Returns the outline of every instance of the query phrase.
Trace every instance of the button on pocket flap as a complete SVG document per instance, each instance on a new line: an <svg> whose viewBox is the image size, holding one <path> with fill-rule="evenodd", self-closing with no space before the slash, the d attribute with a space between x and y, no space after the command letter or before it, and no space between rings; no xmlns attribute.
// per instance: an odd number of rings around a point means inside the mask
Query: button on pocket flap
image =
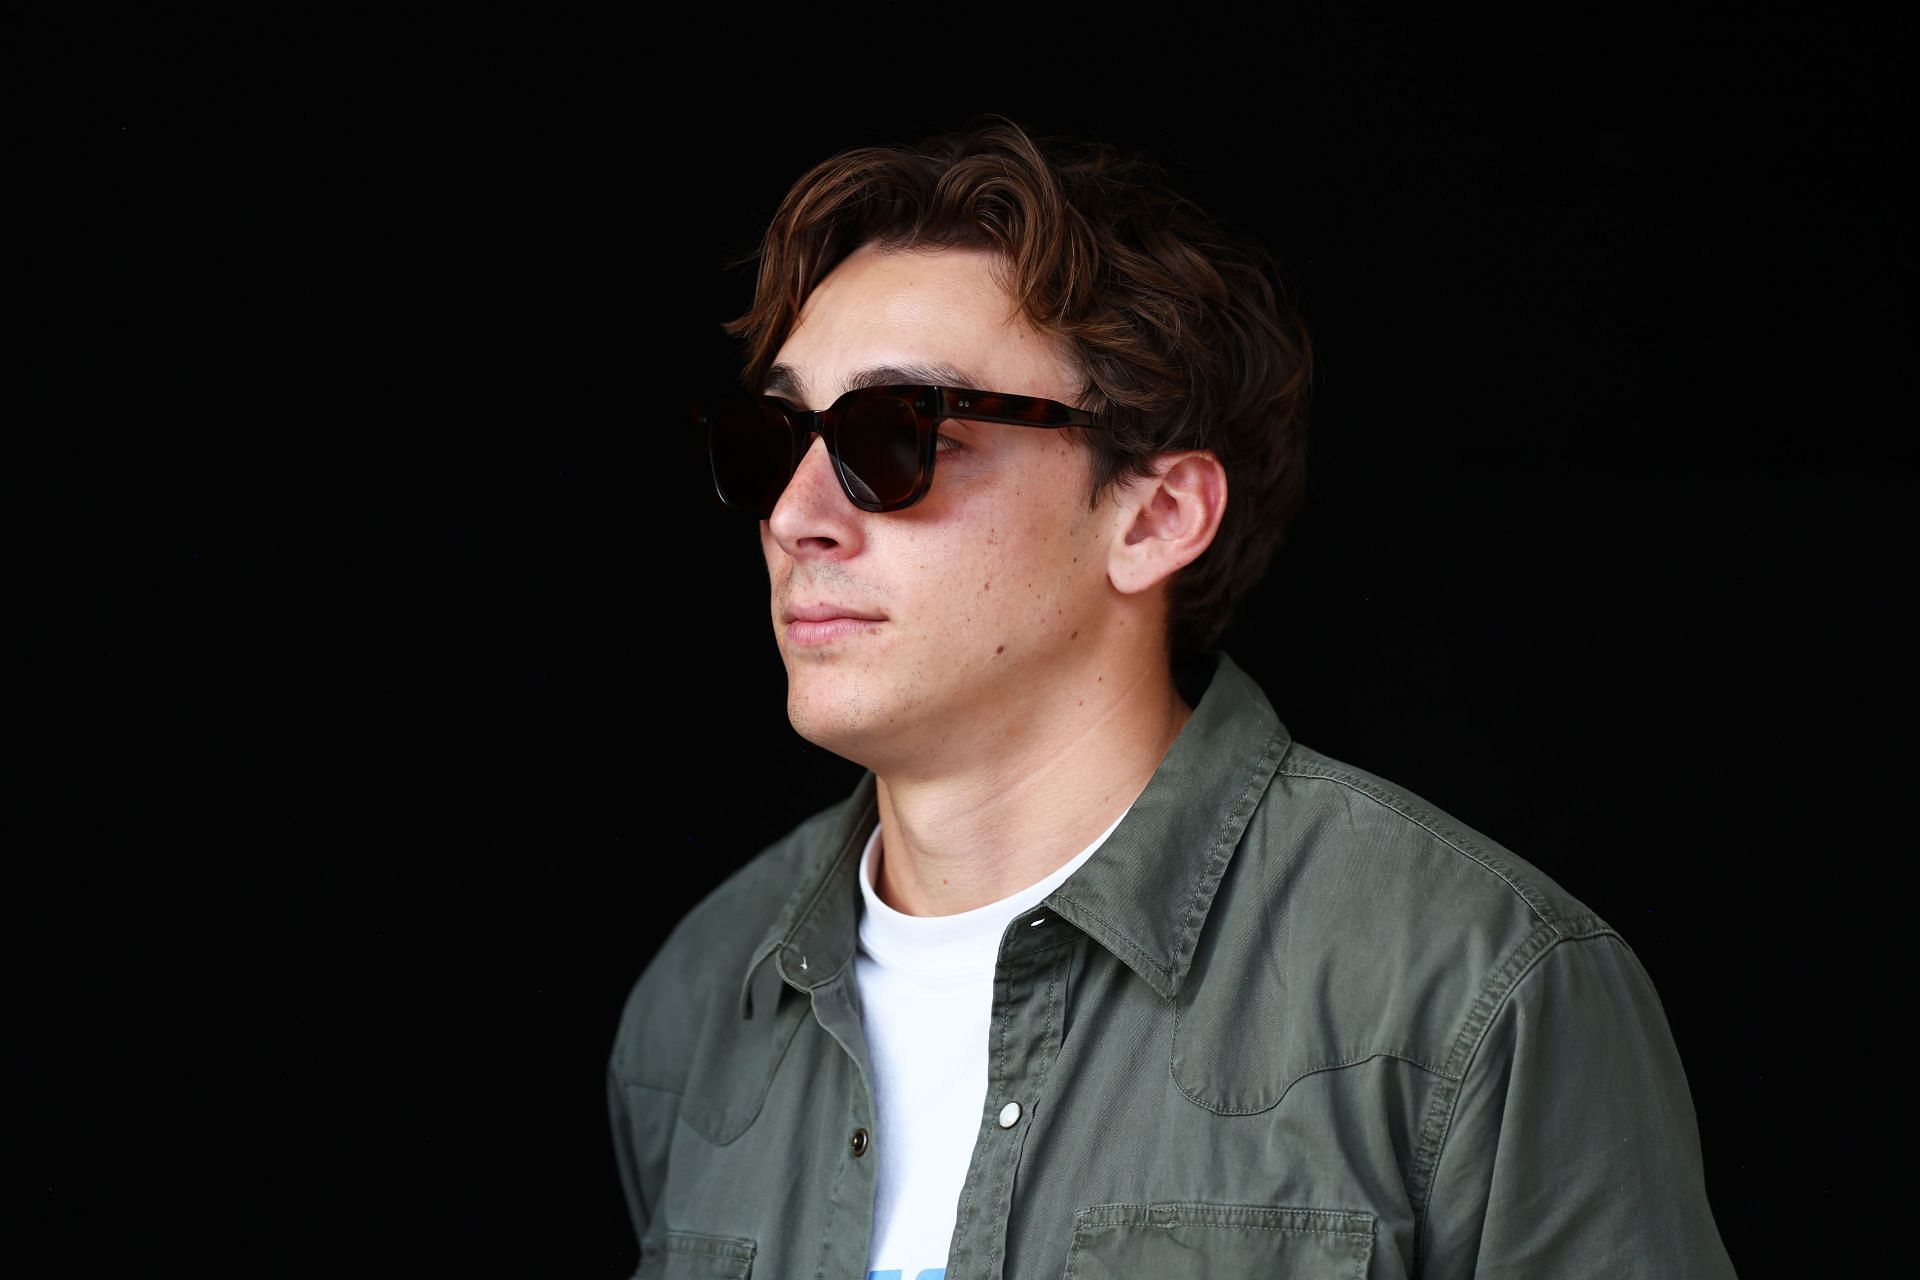
<svg viewBox="0 0 1920 1280"><path fill-rule="evenodd" d="M645 1280L749 1280L756 1246L750 1239L682 1231L668 1231L663 1241L651 1242L646 1246L638 1276Z"/></svg>
<svg viewBox="0 0 1920 1280"><path fill-rule="evenodd" d="M1239 1275L1364 1278L1373 1244L1375 1216L1367 1212L1305 1208L1193 1203L1105 1204L1079 1210L1066 1272L1067 1280L1132 1280L1149 1275L1157 1280L1197 1280Z"/></svg>

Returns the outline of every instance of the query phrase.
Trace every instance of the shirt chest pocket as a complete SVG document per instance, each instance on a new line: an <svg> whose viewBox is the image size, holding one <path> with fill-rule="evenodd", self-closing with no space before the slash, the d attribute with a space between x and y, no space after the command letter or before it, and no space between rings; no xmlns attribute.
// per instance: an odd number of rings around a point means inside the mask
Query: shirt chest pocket
<svg viewBox="0 0 1920 1280"><path fill-rule="evenodd" d="M641 1264L634 1280L750 1280L755 1247L753 1241L741 1238L671 1230L659 1241L650 1240L643 1245Z"/></svg>
<svg viewBox="0 0 1920 1280"><path fill-rule="evenodd" d="M1371 1253L1375 1221L1372 1213L1318 1209L1194 1203L1104 1204L1079 1211L1065 1275L1068 1280L1132 1280L1149 1275L1158 1280L1212 1280L1231 1275L1363 1279Z"/></svg>

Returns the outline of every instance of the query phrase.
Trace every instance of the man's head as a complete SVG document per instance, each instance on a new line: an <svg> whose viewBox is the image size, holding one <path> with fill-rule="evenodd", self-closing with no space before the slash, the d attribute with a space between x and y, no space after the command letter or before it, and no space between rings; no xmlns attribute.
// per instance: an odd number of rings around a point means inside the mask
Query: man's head
<svg viewBox="0 0 1920 1280"><path fill-rule="evenodd" d="M1059 698L1112 697L1106 684L1213 646L1236 601L1262 572L1299 500L1309 356L1304 332L1269 283L1261 251L1228 238L1164 184L1154 166L1093 146L1037 143L1008 121L904 149L868 148L841 154L802 176L765 237L755 306L727 329L747 337L746 386L816 409L890 366L886 381L935 383L1055 400L1104 415L1105 427L1048 429L947 420L930 492L912 508L866 513L847 500L817 437L760 533L770 573L776 634L790 677L789 712L802 735L875 768L928 758L930 732L958 751L991 746L977 735L1016 732L1020 713L1048 716ZM879 616L870 626L812 645L786 623L791 609L820 603Z"/></svg>

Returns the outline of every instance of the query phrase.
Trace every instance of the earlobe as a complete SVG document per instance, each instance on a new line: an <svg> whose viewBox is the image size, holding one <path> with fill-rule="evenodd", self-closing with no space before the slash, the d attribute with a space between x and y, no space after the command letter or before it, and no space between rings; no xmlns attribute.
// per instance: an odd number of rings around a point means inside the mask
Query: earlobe
<svg viewBox="0 0 1920 1280"><path fill-rule="evenodd" d="M1158 584L1200 556L1216 536L1227 501L1227 481L1223 467L1210 449L1163 455L1156 463L1155 474L1124 487L1120 495L1124 532L1110 552L1109 576L1117 590L1129 593L1143 591Z"/></svg>

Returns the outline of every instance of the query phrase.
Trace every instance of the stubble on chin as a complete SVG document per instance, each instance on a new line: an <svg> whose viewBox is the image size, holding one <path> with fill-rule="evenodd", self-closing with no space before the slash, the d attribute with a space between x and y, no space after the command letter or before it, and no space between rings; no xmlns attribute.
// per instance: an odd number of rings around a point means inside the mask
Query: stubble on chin
<svg viewBox="0 0 1920 1280"><path fill-rule="evenodd" d="M787 706L790 724L800 736L817 746L843 756L859 749L859 744L867 740L876 726L874 722L881 712L881 701L870 686L837 666L808 670L804 661L798 670L790 668Z"/></svg>

